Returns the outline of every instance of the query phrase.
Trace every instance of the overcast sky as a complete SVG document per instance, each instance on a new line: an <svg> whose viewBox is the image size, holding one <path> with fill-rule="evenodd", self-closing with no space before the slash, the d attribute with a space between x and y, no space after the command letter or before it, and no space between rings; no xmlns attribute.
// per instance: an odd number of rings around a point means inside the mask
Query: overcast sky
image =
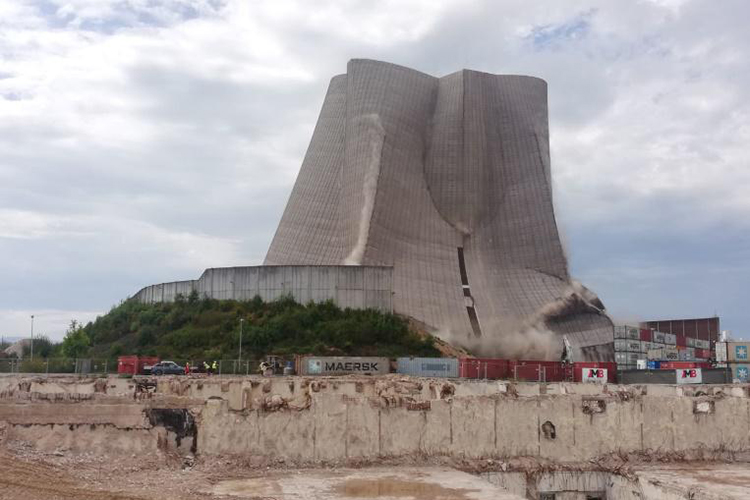
<svg viewBox="0 0 750 500"><path fill-rule="evenodd" d="M27 335L31 314L36 314L35 331L60 339L70 319L89 320L150 283L197 278L206 267L261 264L305 153L330 77L344 72L349 58L371 58L397 63L439 76L461 69L540 76L548 82L553 175L558 219L570 257L572 274L598 293L614 317L621 321L720 314L723 328L750 337L750 167L750 98L750 3L743 0L584 0L533 2L526 0L314 0L165 1L153 0L0 0L0 335Z"/></svg>

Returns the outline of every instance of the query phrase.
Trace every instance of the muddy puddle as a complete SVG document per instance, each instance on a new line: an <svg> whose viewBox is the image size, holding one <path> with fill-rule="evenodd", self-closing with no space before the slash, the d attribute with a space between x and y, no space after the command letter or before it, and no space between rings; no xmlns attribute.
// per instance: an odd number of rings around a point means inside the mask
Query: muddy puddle
<svg viewBox="0 0 750 500"><path fill-rule="evenodd" d="M363 498L367 499L386 498L392 498L416 500L462 500L467 499L466 494L468 490L449 488L438 484L404 480L402 479L385 477L374 479L349 479L335 489L343 498Z"/></svg>
<svg viewBox="0 0 750 500"><path fill-rule="evenodd" d="M306 500L310 499L323 500L480 500L507 498L491 484L475 476L451 469L406 468L399 470L394 469L356 470L300 470L292 472L274 473L261 477L221 481L206 492L216 495L232 496L243 499Z"/></svg>

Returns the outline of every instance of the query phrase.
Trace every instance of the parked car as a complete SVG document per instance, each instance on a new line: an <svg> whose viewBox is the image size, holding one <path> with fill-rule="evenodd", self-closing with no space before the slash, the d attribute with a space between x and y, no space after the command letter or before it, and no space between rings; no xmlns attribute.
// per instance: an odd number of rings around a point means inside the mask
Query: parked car
<svg viewBox="0 0 750 500"><path fill-rule="evenodd" d="M156 376L160 375L179 374L185 374L185 368L172 361L162 361L155 364L151 367L151 374Z"/></svg>

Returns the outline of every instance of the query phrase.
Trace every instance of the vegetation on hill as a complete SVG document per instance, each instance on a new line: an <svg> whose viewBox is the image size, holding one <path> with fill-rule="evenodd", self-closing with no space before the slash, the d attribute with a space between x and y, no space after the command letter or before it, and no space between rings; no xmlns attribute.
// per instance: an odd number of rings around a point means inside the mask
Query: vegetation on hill
<svg viewBox="0 0 750 500"><path fill-rule="evenodd" d="M421 335L410 328L406 320L396 315L370 310L341 309L332 302L301 304L286 296L272 302L263 302L259 297L246 301L203 299L195 292L188 297L179 296L173 303L143 304L130 299L115 307L107 314L84 326L72 323L61 350L67 354L75 353L77 357L109 358L125 354L155 355L165 359L233 359L237 357L240 333L240 319L244 319L242 347L243 357L259 358L267 354L289 355L294 354L378 356L394 357L403 355L440 356L432 337Z"/></svg>

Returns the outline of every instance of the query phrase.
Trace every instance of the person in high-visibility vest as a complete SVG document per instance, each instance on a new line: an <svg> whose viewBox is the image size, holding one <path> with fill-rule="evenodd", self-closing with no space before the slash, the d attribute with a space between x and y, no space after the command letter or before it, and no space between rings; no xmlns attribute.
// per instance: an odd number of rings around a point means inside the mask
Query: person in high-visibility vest
<svg viewBox="0 0 750 500"><path fill-rule="evenodd" d="M218 364L217 361L213 361L212 366L212 373L215 374L216 374L218 368Z"/></svg>

